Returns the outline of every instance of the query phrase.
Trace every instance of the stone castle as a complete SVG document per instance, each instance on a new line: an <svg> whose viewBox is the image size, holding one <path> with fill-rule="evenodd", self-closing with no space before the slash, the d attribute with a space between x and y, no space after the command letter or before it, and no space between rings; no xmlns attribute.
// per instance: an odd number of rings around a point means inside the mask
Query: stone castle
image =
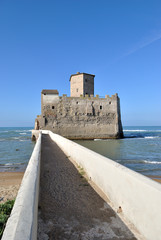
<svg viewBox="0 0 161 240"><path fill-rule="evenodd" d="M70 80L70 97L67 97L67 95L59 96L58 90L42 90L41 95L41 115L37 116L35 123L35 130L43 129L44 130L49 130L70 139L94 139L98 138L102 139L111 138L122 138L123 134L121 121L120 106L120 102L119 98L117 94L111 96L107 95L103 98L99 98L99 95L94 96L94 79L95 75L84 73L77 72L79 73L71 75Z"/></svg>

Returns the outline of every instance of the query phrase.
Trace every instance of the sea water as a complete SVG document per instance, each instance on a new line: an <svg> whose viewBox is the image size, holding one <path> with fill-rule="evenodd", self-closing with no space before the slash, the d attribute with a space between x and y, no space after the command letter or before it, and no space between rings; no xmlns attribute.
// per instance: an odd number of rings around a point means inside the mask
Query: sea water
<svg viewBox="0 0 161 240"><path fill-rule="evenodd" d="M133 170L145 175L157 176L161 176L161 127L123 127L124 131L124 138L117 140L109 140L111 139L103 140L96 139L94 140L77 140L76 142L117 162ZM27 165L36 142L31 141L31 131L32 127L27 128L0 128L0 171L24 171Z"/></svg>
<svg viewBox="0 0 161 240"><path fill-rule="evenodd" d="M32 127L19 127L11 128L13 127L3 128L1 126L0 131L0 171L24 171L27 165L33 150L35 143L31 141L31 131Z"/></svg>
<svg viewBox="0 0 161 240"><path fill-rule="evenodd" d="M90 140L77 140L76 142L82 145L115 161L127 167L144 175L155 176L161 176L161 127L138 127L134 127L123 127L124 131L124 138L117 140L111 139L103 140L95 139L94 141Z"/></svg>

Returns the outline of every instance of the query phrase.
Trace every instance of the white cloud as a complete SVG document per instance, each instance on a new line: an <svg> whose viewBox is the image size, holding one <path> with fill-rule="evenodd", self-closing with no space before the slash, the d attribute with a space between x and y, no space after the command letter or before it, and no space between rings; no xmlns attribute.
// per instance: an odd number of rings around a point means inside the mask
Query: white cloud
<svg viewBox="0 0 161 240"><path fill-rule="evenodd" d="M130 50L121 57L121 58L124 57L128 56L145 47L161 39L161 32L159 32L159 33L147 38L148 39L145 39L141 42L136 45L138 46L136 46L132 49Z"/></svg>

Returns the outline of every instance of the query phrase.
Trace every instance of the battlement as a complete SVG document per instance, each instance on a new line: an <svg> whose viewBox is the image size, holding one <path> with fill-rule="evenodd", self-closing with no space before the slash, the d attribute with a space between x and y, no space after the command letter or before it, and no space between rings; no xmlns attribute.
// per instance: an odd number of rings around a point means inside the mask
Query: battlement
<svg viewBox="0 0 161 240"><path fill-rule="evenodd" d="M78 97L72 97L66 95L68 94L62 94L64 95L58 97L62 98L73 99L92 99L90 100L101 99L99 100L104 99L105 100L109 99L110 100L117 99L118 95L117 93L111 96L107 95L105 95L105 97L97 95L95 97L93 94L89 95L87 93L84 97L82 94Z"/></svg>

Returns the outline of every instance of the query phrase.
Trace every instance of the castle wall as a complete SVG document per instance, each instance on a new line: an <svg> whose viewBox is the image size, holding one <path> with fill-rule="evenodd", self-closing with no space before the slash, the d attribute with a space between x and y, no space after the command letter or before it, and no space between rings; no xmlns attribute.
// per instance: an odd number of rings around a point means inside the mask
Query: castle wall
<svg viewBox="0 0 161 240"><path fill-rule="evenodd" d="M52 104L52 102L59 101L59 95L54 94L56 95L51 94L43 95L42 93L42 98L43 104L47 105L48 104Z"/></svg>
<svg viewBox="0 0 161 240"><path fill-rule="evenodd" d="M57 103L59 100L59 94L57 90L42 90L41 95L41 113L43 113L43 106L46 105L47 107L48 103L50 105L54 102L56 101Z"/></svg>
<svg viewBox="0 0 161 240"><path fill-rule="evenodd" d="M106 98L92 97L68 97L64 96L60 97L53 97L47 96L43 96L42 109L42 113L40 118L40 129L45 129L50 130L65 137L72 139L83 139L106 138L118 138L122 136L122 130L118 96L116 94L111 97L107 96Z"/></svg>

